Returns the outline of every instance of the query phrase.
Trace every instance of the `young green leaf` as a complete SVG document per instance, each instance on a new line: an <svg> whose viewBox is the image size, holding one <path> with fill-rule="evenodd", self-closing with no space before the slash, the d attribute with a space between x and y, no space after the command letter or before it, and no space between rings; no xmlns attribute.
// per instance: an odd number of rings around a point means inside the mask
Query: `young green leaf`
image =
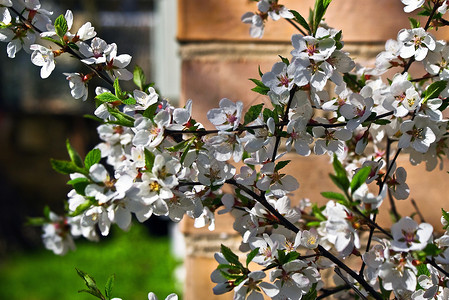
<svg viewBox="0 0 449 300"><path fill-rule="evenodd" d="M278 55L284 64L289 65L290 63L288 59L280 55Z"/></svg>
<svg viewBox="0 0 449 300"><path fill-rule="evenodd" d="M62 39L64 37L68 30L68 27L67 22L64 16L65 15L61 15L57 18L56 19L54 25L56 34Z"/></svg>
<svg viewBox="0 0 449 300"><path fill-rule="evenodd" d="M96 96L95 99L96 99L104 103L105 102L113 102L120 101L120 99L115 95L109 92L105 92L101 94Z"/></svg>
<svg viewBox="0 0 449 300"><path fill-rule="evenodd" d="M155 156L152 152L145 148L144 150L145 158L145 165L147 170L151 171L153 167L155 158Z"/></svg>
<svg viewBox="0 0 449 300"><path fill-rule="evenodd" d="M294 10L290 10L290 12L294 15L295 19L294 20L298 23L305 29L306 29L309 34L311 33L311 29L310 29L309 25L302 15L298 13L298 12Z"/></svg>
<svg viewBox="0 0 449 300"><path fill-rule="evenodd" d="M69 174L78 172L83 173L85 173L84 170L75 165L72 161L66 161L62 160L50 159L50 162L53 169L58 172L62 174Z"/></svg>
<svg viewBox="0 0 449 300"><path fill-rule="evenodd" d="M313 204L312 205L312 212L313 214L318 220L323 221L327 220L327 218L323 215L321 207L320 209L316 203L315 203Z"/></svg>
<svg viewBox="0 0 449 300"><path fill-rule="evenodd" d="M353 176L353 177L350 184L351 192L352 193L353 193L359 188L363 185L369 176L371 172L371 168L370 166L366 166L362 168Z"/></svg>
<svg viewBox="0 0 449 300"><path fill-rule="evenodd" d="M347 173L345 169L341 163L336 155L334 153L333 160L333 166L335 173L336 176L339 177L343 177L347 178Z"/></svg>
<svg viewBox="0 0 449 300"><path fill-rule="evenodd" d="M82 214L87 210L93 205L94 201L90 200L86 200L86 201L80 204L76 207L75 211L72 212L68 215L71 217L73 217L78 216Z"/></svg>
<svg viewBox="0 0 449 300"><path fill-rule="evenodd" d="M115 274L114 274L109 277L105 286L105 294L106 296L109 300L112 299L112 289L114 284L115 278Z"/></svg>
<svg viewBox="0 0 449 300"><path fill-rule="evenodd" d="M428 86L425 92L425 96L423 102L426 102L428 99L437 98L440 94L446 87L447 86L447 82L445 81L438 81L434 82Z"/></svg>
<svg viewBox="0 0 449 300"><path fill-rule="evenodd" d="M314 25L313 30L313 34L315 34L318 28L318 27L322 20L328 7L332 0L316 0L315 4L313 22Z"/></svg>
<svg viewBox="0 0 449 300"><path fill-rule="evenodd" d="M83 271L76 268L75 268L79 276L84 280L86 285L89 289L96 288L97 288L96 283L93 277L90 276L90 275Z"/></svg>
<svg viewBox="0 0 449 300"><path fill-rule="evenodd" d="M413 18L409 17L408 20L409 18L411 28L413 29L414 28L419 28L420 26L420 22L417 20Z"/></svg>
<svg viewBox="0 0 449 300"><path fill-rule="evenodd" d="M258 67L258 72L260 77L264 76L263 75L263 72L261 71L260 64Z"/></svg>
<svg viewBox="0 0 449 300"><path fill-rule="evenodd" d="M276 164L275 169L275 171L279 171L280 170L290 163L291 161L289 160L285 160L287 161L280 161Z"/></svg>
<svg viewBox="0 0 449 300"><path fill-rule="evenodd" d="M133 72L133 80L136 85L137 86L138 86L140 90L144 91L145 90L144 87L146 83L146 77L141 67L136 65Z"/></svg>
<svg viewBox="0 0 449 300"><path fill-rule="evenodd" d="M116 97L117 96L121 101L124 97L123 98L123 93L122 91L119 83L119 79L117 77L114 81L113 85Z"/></svg>
<svg viewBox="0 0 449 300"><path fill-rule="evenodd" d="M447 225L446 225L442 228L446 230L449 226L449 213L442 208L441 211L442 209L442 215L444 219L447 223Z"/></svg>
<svg viewBox="0 0 449 300"><path fill-rule="evenodd" d="M86 169L89 170L91 166L100 162L101 158L101 151L98 149L91 149L93 150L89 151L85 158L84 163Z"/></svg>
<svg viewBox="0 0 449 300"><path fill-rule="evenodd" d="M85 177L78 177L67 182L67 184L68 184L72 185L76 192L81 195L85 196L85 188L91 183L89 179Z"/></svg>
<svg viewBox="0 0 449 300"><path fill-rule="evenodd" d="M233 253L231 249L227 247L222 244L221 247L221 252L227 261L231 264L240 266L241 264L239 260L237 255Z"/></svg>
<svg viewBox="0 0 449 300"><path fill-rule="evenodd" d="M119 111L117 109L111 108L108 107L108 112L118 120L109 123L111 123L121 125L127 127L133 127L135 122L134 118Z"/></svg>
<svg viewBox="0 0 449 300"><path fill-rule="evenodd" d="M147 118L151 120L153 120L157 109L159 104L159 103L156 102L150 106L144 111L142 115Z"/></svg>
<svg viewBox="0 0 449 300"><path fill-rule="evenodd" d="M128 105L135 105L137 103L136 99L135 99L132 97L128 97L124 99L122 99L122 103Z"/></svg>
<svg viewBox="0 0 449 300"><path fill-rule="evenodd" d="M190 144L191 140L192 139L187 139L189 140L185 140L171 147L166 148L167 151L171 152L175 152L180 151L186 147L186 146Z"/></svg>
<svg viewBox="0 0 449 300"><path fill-rule="evenodd" d="M347 200L345 196L339 193L333 192L321 192L321 195L326 198L329 199L333 200L346 202Z"/></svg>
<svg viewBox="0 0 449 300"><path fill-rule="evenodd" d="M247 268L249 264L249 263L253 260L255 256L259 254L259 248L256 248L252 250L247 256L246 263Z"/></svg>
<svg viewBox="0 0 449 300"><path fill-rule="evenodd" d="M246 125L252 122L257 119L261 112L264 104L262 102L261 104L255 105L250 107L248 111L246 113L244 117L244 125Z"/></svg>
<svg viewBox="0 0 449 300"><path fill-rule="evenodd" d="M263 87L257 86L251 89L251 90L259 94L263 95L267 95L270 90L268 87Z"/></svg>
<svg viewBox="0 0 449 300"><path fill-rule="evenodd" d="M77 152L71 145L68 139L66 141L66 147L70 158L73 163L78 167L82 168L84 167L83 162L80 156Z"/></svg>
<svg viewBox="0 0 449 300"><path fill-rule="evenodd" d="M313 284L311 289L306 293L308 294L303 295L301 299L304 300L315 300L317 297L317 292L316 288L317 284L315 284L317 283Z"/></svg>

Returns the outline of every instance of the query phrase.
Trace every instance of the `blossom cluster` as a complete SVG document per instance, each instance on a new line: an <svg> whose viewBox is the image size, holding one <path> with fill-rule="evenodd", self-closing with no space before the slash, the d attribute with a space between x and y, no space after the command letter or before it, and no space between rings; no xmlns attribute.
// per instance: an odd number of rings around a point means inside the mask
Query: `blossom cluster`
<svg viewBox="0 0 449 300"><path fill-rule="evenodd" d="M449 102L448 72L449 46L445 41L437 40L429 31L431 21L442 26L447 8L446 1L403 1L406 13L421 8L430 20L423 28L414 18L409 29L402 29L395 40L387 41L373 68L363 67L355 63L343 49L342 33L321 22L331 0L318 0L309 20L273 0L259 0L257 13L246 13L241 20L250 24L250 36L262 37L266 20L285 18L302 32L291 37L291 57L283 57L257 79L251 79L257 86L252 90L270 98L271 108L258 104L245 109L243 102L223 98L216 107L208 111L207 118L215 129L211 130L191 117L193 101L189 100L182 109L174 107L148 83L142 69L126 70L132 58L127 54L117 55L117 45L100 39L89 21L75 33L70 33L74 16L70 10L51 23L50 12L41 9L39 1L19 1L15 9L10 1L0 2L3 13L1 40L8 43L7 52L12 59L21 48L31 53L31 62L41 67L41 78L47 78L54 69L55 59L66 52L84 63L88 73L65 73L73 98L88 99L88 82L95 76L101 77L109 86L95 88L97 107L93 115L101 124L97 129L101 142L82 159L67 141L70 160L51 160L55 171L70 175L69 183L73 188L68 194L67 215L58 216L48 211L43 225L45 246L60 255L74 248L73 236L98 241L98 235L108 236L112 223L127 231L134 216L141 223L153 215L166 216L177 223L186 215L194 219L195 227L215 228L215 214L231 213L235 217L234 228L242 237L240 250L247 253L246 265L225 245L215 256L219 266L211 275L216 295L234 290L235 299L260 299L263 293L274 299L299 299L329 293L321 278L321 270L335 267L337 291L382 299L392 294L401 299L448 299L449 232L437 238L432 225L391 211L395 221L389 232L374 222L386 195L391 202L407 199L410 193L406 170L395 163L398 153L408 154L411 164L425 163L428 171L443 165L443 158L449 156L448 122L443 113ZM302 156L327 154L331 158L335 173L330 176L340 192L322 192L329 201L322 208L306 199L292 206L292 194L300 185L296 178L283 172L290 161L281 158L291 150ZM351 270L343 261L354 256L362 257L359 275ZM412 63L421 64L428 74L416 79L408 72ZM137 87L132 91L122 91L119 81L132 79ZM55 50L36 43L40 39L52 42L59 48ZM362 232L369 232L368 247L363 247ZM449 214L443 210L442 224L446 230ZM387 71L397 72L388 82L382 76ZM233 186L234 193L226 193L220 188L226 185ZM393 143L398 143L394 159L389 156ZM251 271L252 263L260 264L263 270ZM18 14L15 20L10 16L9 8ZM239 173L234 163L241 163ZM381 232L373 237L374 230Z"/></svg>

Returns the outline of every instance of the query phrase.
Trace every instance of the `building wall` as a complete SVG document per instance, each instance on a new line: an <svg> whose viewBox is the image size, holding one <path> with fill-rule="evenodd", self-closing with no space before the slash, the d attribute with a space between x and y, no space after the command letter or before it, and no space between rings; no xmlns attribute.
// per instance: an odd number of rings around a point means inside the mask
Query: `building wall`
<svg viewBox="0 0 449 300"><path fill-rule="evenodd" d="M288 57L291 50L290 37L295 32L293 27L282 20L268 22L263 39L252 39L249 35L249 25L241 23L240 18L246 11L256 11L256 2L239 0L204 1L200 0L178 0L178 38L182 63L181 72L181 103L192 98L194 118L201 121L207 127L211 127L205 116L210 108L217 107L220 99L226 97L234 101L243 101L246 108L256 103L267 102L267 98L249 90L255 85L248 78L258 78L258 65L264 73L270 70L273 63L279 61L278 54ZM383 0L348 0L331 3L325 22L332 27L343 30L344 50L350 52L352 57L363 64L373 64L375 55L384 49L385 40L396 37L398 31L409 26L408 17L403 11L403 4L399 1ZM234 234L231 226L233 219L229 215L217 217L216 231L210 232L206 229L193 229L193 221L184 219L182 227L187 243L185 299L232 299L232 293L214 297L209 276L216 266L213 254L218 251L222 243L236 250L240 242L240 237ZM445 171L426 172L424 166L410 167L407 156L401 156L397 165L405 166L409 173L408 183L412 188L411 197L415 199L427 220L439 229L440 207L449 208L440 187L448 179ZM296 200L306 197L315 202L325 203L325 199L319 195L321 191L335 190L327 176L331 169L328 156L302 158L296 155L289 155L292 161L285 170L299 179L300 187L294 198ZM309 7L314 5L312 0L292 1L279 1L307 17ZM408 200L397 202L398 210L404 215L413 213L413 208ZM385 203L378 219L382 224L390 224L388 213L389 204ZM438 30L438 38L448 37L448 31ZM427 206L429 199L434 204Z"/></svg>

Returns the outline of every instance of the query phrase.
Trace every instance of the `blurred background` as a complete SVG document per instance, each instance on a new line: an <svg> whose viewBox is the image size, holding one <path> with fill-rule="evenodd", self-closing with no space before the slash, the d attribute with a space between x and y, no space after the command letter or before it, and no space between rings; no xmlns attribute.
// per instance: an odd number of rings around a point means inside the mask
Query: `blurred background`
<svg viewBox="0 0 449 300"><path fill-rule="evenodd" d="M84 282L76 275L75 267L88 273L96 279L99 287L103 288L109 275L117 274L113 296L131 299L146 299L148 291L153 291L162 299L173 291L181 292L181 284L177 284L174 274L175 269L180 266L180 259L172 252L173 246L169 239L170 225L166 219L153 217L143 225L135 224L127 234L117 228L113 229L111 235L97 243L77 240L77 251L59 257L44 249L41 239L41 228L25 226L27 217L41 217L45 205L49 205L52 211L59 213L63 212L66 195L70 188L66 183L68 177L53 171L49 162L50 158L68 159L64 141L68 139L82 157L99 142L96 132L96 122L83 117L84 114L91 114L94 109L93 101L82 102L71 97L68 83L62 73L85 71L81 64L67 56L57 60L57 67L48 80L42 80L39 75L39 68L30 63L30 55L20 51L14 60L7 57L5 42L0 47L0 196L2 209L0 209L0 299L94 299L90 294L78 294L77 291L84 288ZM132 70L136 64L142 67L149 81L156 82L158 90L173 103L179 102L179 59L177 55L176 30L176 0L42 0L43 8L54 12L53 19L71 9L74 15L73 32L89 20L97 30L97 36L109 43L115 42L118 46L118 54L130 54L133 59L128 69ZM94 91L93 85L103 85L99 80L90 84L90 92ZM135 89L130 82L123 88Z"/></svg>
<svg viewBox="0 0 449 300"><path fill-rule="evenodd" d="M112 273L118 274L113 296L125 299L146 299L148 291L154 291L162 300L172 291L181 292L174 273L183 254L185 267L184 300L211 299L232 299L232 292L218 297L213 295L210 275L217 265L213 255L223 243L237 251L241 238L232 228L233 218L228 215L217 216L215 232L193 228L193 221L185 217L180 227L186 245L185 252L175 252L170 249L183 249L183 238L170 238L171 226L163 219L153 217L143 225L133 226L127 234L114 227L110 236L98 244L78 241L78 250L60 258L43 249L40 229L24 226L27 216L41 216L44 206L48 204L54 212L62 212L68 190L67 177L52 171L49 158L67 159L65 144L67 137L82 156L97 143L96 123L81 116L93 112L93 104L71 98L69 86L62 73L78 71L80 67L70 59L60 59L50 79L40 80L38 68L30 63L29 55L22 53L13 61L6 56L6 45L0 45L0 196L2 207L0 211L0 299L94 299L89 295L78 295L77 291L85 287L73 268L78 268L94 276L101 288ZM279 58L277 54L290 58L291 45L290 39L296 30L284 22L268 22L263 40L249 38L249 27L239 20L246 11L256 11L256 2L249 0L226 0L214 1L192 0L43 0L44 7L55 12L56 16L70 9L74 12L75 30L88 20L92 22L99 36L109 43L117 42L119 54L133 55L130 71L137 64L143 68L149 80L154 82L162 95L181 105L189 98L193 98L193 117L207 126L206 113L224 97L234 101L243 101L246 109L255 103L268 102L267 98L250 91L255 85L247 78L258 78L258 67L266 73ZM372 66L377 53L385 49L385 41L396 37L398 30L409 26L401 1L381 0L346 0L331 4L325 21L331 26L343 30L345 49L360 63ZM331 169L328 156L297 157L285 155L293 160L284 170L298 178L301 186L293 199L293 204L301 198L324 204L325 200L319 192L336 189L327 177ZM399 157L399 165L407 168L409 186L421 187L412 190L412 195L422 208L427 220L439 227L440 211L427 209L424 201L432 198L433 207L442 207L448 210L446 197L439 187L447 181L446 169L426 174L424 166L410 167L407 155ZM306 16L315 0L283 0L282 3ZM408 200L398 202L398 209L406 214L412 213L413 208ZM391 223L387 205L377 220L386 225ZM438 30L438 38L449 39L449 30Z"/></svg>

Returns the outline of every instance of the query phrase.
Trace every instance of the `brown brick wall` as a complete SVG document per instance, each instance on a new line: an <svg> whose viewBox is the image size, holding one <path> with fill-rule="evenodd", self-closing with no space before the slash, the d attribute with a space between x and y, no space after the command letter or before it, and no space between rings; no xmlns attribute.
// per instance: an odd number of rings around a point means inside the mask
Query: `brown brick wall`
<svg viewBox="0 0 449 300"><path fill-rule="evenodd" d="M217 107L220 99L226 97L234 101L243 101L246 108L253 104L268 101L265 97L250 91L254 84L247 78L258 78L258 65L265 72L271 69L272 64L279 60L278 54L289 57L290 47L290 37L294 32L292 26L282 21L267 23L264 39L251 39L248 34L249 26L240 22L240 18L243 13L256 10L256 3L243 0L179 0L178 21L178 38L181 44L182 74L181 103L192 98L194 118L202 122L208 128L212 128L205 116L210 108ZM384 0L345 0L332 2L326 20L329 25L343 30L343 36L346 43L344 49L360 62L372 64L376 54L384 49L385 40L395 38L399 29L409 26L407 17L403 12L403 6L400 1ZM219 243L225 243L237 248L239 237L232 232L232 216L218 216L215 232L210 232L206 229L194 229L192 219L183 220L182 229L186 236L188 253L185 263L187 271L184 299L188 300L201 299L232 299L232 293L217 297L213 296L209 275L216 266L213 253L219 249ZM411 197L415 199L425 215L427 221L439 229L440 207L449 208L445 196L440 187L447 181L446 171L426 172L424 166L410 167L407 156L401 156L397 165L405 167L409 173L408 183L412 188ZM306 158L288 154L292 161L285 169L288 173L296 176L300 184L299 190L294 198L297 202L302 196L323 204L327 201L319 193L323 191L337 191L327 176L331 171L328 156L313 156ZM282 1L287 7L295 9L307 17L308 8L314 1L292 1ZM406 216L414 211L409 200L397 202L398 210ZM390 224L388 213L389 204L385 203L378 221L384 224ZM439 30L438 38L449 37L448 31Z"/></svg>

